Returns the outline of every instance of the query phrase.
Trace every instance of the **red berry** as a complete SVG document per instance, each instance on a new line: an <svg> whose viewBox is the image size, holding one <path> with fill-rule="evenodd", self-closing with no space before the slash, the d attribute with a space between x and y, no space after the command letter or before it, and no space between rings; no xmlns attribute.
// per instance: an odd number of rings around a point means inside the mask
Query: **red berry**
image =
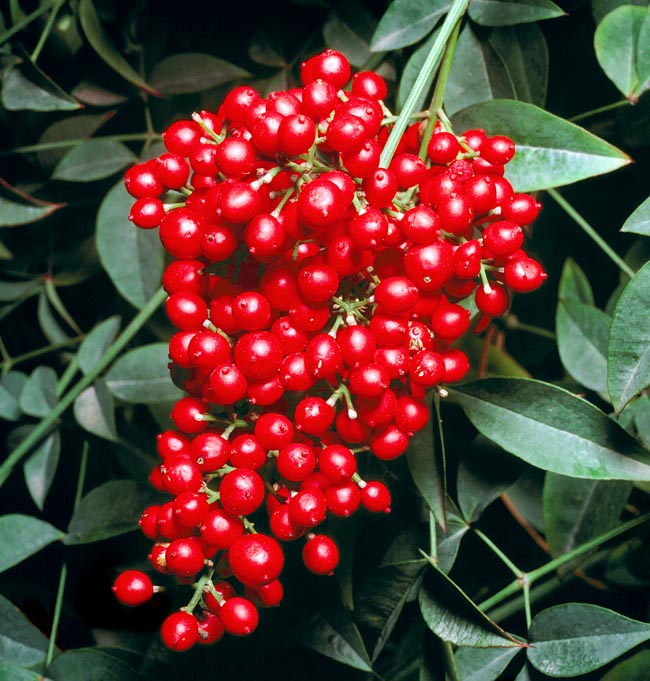
<svg viewBox="0 0 650 681"><path fill-rule="evenodd" d="M177 652L183 652L188 650L193 647L197 640L199 626L196 618L192 614L184 612L175 612L168 616L163 622L161 628L161 636L163 644L168 648Z"/></svg>
<svg viewBox="0 0 650 681"><path fill-rule="evenodd" d="M151 599L153 593L153 585L151 580L145 573L134 570L128 570L121 573L116 579L112 588L116 598L124 605L133 606L141 605Z"/></svg>
<svg viewBox="0 0 650 681"><path fill-rule="evenodd" d="M219 616L226 632L234 636L245 636L250 634L257 628L259 621L259 615L256 607L251 601L242 597L236 596L225 601L219 611Z"/></svg>
<svg viewBox="0 0 650 681"><path fill-rule="evenodd" d="M303 548L302 554L302 558L306 568L313 573L320 575L327 575L332 574L339 561L339 551L335 542L329 537L325 535L315 535L309 539Z"/></svg>
<svg viewBox="0 0 650 681"><path fill-rule="evenodd" d="M282 549L275 539L265 534L258 533L245 535L236 540L230 548L228 554L228 559L234 576L242 583L248 585L264 584L276 579L282 571L284 564L284 555Z"/></svg>

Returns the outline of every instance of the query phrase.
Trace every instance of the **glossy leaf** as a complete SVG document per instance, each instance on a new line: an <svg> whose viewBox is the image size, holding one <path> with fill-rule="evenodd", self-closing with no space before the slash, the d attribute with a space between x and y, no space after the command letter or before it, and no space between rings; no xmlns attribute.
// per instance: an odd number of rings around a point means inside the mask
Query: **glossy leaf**
<svg viewBox="0 0 650 681"><path fill-rule="evenodd" d="M528 660L536 669L549 676L559 678L574 677L594 671L640 644L650 639L650 624L630 619L610 610L590 604L566 603L549 608L536 615L530 628L531 646L527 651Z"/></svg>
<svg viewBox="0 0 650 681"><path fill-rule="evenodd" d="M634 5L647 7L649 3L648 0L591 0L592 13L596 24L599 24L605 16L615 9L623 5Z"/></svg>
<svg viewBox="0 0 650 681"><path fill-rule="evenodd" d="M613 315L609 339L608 358L608 381L609 393L615 410L619 413L628 402L650 384L650 317L647 312L650 301L650 261L637 272L633 279L626 286L618 300Z"/></svg>
<svg viewBox="0 0 650 681"><path fill-rule="evenodd" d="M650 8L630 5L624 5L607 14L597 27L594 38L594 46L599 64L606 74L623 94L634 103L638 100L639 96L650 88L650 55L647 50L650 39Z"/></svg>
<svg viewBox="0 0 650 681"><path fill-rule="evenodd" d="M562 364L570 375L587 388L602 393L607 393L607 353L610 319L607 314L595 307L581 303L559 301L556 316L556 329L558 348Z"/></svg>
<svg viewBox="0 0 650 681"><path fill-rule="evenodd" d="M4 662L22 666L43 664L48 648L48 639L33 625L29 621L16 606L0 594L0 648Z"/></svg>
<svg viewBox="0 0 650 681"><path fill-rule="evenodd" d="M642 204L638 206L625 222L621 228L621 232L628 232L638 234L645 236L650 236L650 197L648 197Z"/></svg>
<svg viewBox="0 0 650 681"><path fill-rule="evenodd" d="M464 681L493 681L498 678L515 656L521 651L517 648L478 648L462 647L457 650L455 656L459 677Z"/></svg>
<svg viewBox="0 0 650 681"><path fill-rule="evenodd" d="M647 681L648 671L650 668L650 650L646 649L639 652L627 659L617 665L603 676L601 681Z"/></svg>
<svg viewBox="0 0 650 681"><path fill-rule="evenodd" d="M568 258L565 262L560 279L559 286L559 300L567 302L576 302L594 306L594 298L591 285L583 271L579 266L572 258Z"/></svg>
<svg viewBox="0 0 650 681"><path fill-rule="evenodd" d="M550 0L472 0L469 6L469 15L474 22L486 26L507 26L555 18L564 15L563 10Z"/></svg>
<svg viewBox="0 0 650 681"><path fill-rule="evenodd" d="M446 575L432 564L425 575L419 597L420 608L425 622L431 631L443 640L459 646L502 648L520 645L515 639L488 618L460 588Z"/></svg>
<svg viewBox="0 0 650 681"><path fill-rule="evenodd" d="M591 539L608 531L618 524L633 484L622 481L585 480L547 473L544 486L544 510L546 538L553 556L562 555Z"/></svg>
<svg viewBox="0 0 650 681"><path fill-rule="evenodd" d="M149 301L160 285L164 263L163 248L155 230L136 229L128 218L133 199L126 191L121 180L108 193L103 199L97 216L96 231L96 243L102 265L120 294L136 307L141 308Z"/></svg>
<svg viewBox="0 0 650 681"><path fill-rule="evenodd" d="M27 59L4 71L2 86L1 98L4 108L10 111L18 111L25 110L42 112L57 111L68 111L81 108L81 104L58 86L36 66Z"/></svg>
<svg viewBox="0 0 650 681"><path fill-rule="evenodd" d="M44 504L57 470L61 448L61 440L59 430L50 434L35 450L26 461L23 468L25 480L32 499L39 510L43 510Z"/></svg>
<svg viewBox="0 0 650 681"><path fill-rule="evenodd" d="M54 371L51 367L41 366L35 369L25 383L20 398L20 406L23 412L32 416L40 418L48 416L52 409L56 404L56 389L57 377Z"/></svg>
<svg viewBox="0 0 650 681"><path fill-rule="evenodd" d="M71 545L89 543L137 530L137 522L144 508L153 503L159 498L150 486L139 483L133 480L111 480L92 490L80 502L70 522L64 543Z"/></svg>
<svg viewBox="0 0 650 681"><path fill-rule="evenodd" d="M100 322L97 326L93 328L80 345L77 355L77 361L82 372L86 374L93 370L96 365L116 337L120 327L121 319L119 316L112 316Z"/></svg>
<svg viewBox="0 0 650 681"><path fill-rule="evenodd" d="M27 375L22 372L16 371L10 371L0 379L0 418L9 421L16 421L20 418L22 411L20 404L20 396L25 384L28 379Z"/></svg>
<svg viewBox="0 0 650 681"><path fill-rule="evenodd" d="M85 141L74 147L63 157L54 170L52 175L54 179L76 182L91 182L109 177L135 162L136 158L135 154L122 143L113 140L97 138Z"/></svg>
<svg viewBox="0 0 650 681"><path fill-rule="evenodd" d="M118 441L115 419L115 406L111 395L104 381L98 379L78 396L74 403L73 408L75 420L83 429L92 434L111 441Z"/></svg>
<svg viewBox="0 0 650 681"><path fill-rule="evenodd" d="M537 467L573 477L596 479L650 480L650 456L617 424L589 402L553 385L528 379L494 378L467 384L449 391L454 400L461 405L469 419L479 431L508 451Z"/></svg>
<svg viewBox="0 0 650 681"><path fill-rule="evenodd" d="M151 85L162 93L170 95L200 92L234 81L251 77L250 73L236 65L209 54L190 52L167 57L156 64L150 76Z"/></svg>
<svg viewBox="0 0 650 681"><path fill-rule="evenodd" d="M69 681L82 678L86 681L136 681L139 677L136 669L119 656L112 654L112 650L95 647L68 650L57 656L48 669L48 676L54 681Z"/></svg>
<svg viewBox="0 0 650 681"><path fill-rule="evenodd" d="M506 135L514 141L517 147L517 154L506 167L506 176L518 192L527 192L569 184L591 177L613 171L630 163L630 158L620 150L582 128L528 103L508 100L494 100L474 105L456 114L453 120L455 129L460 132L471 128L482 127L490 134Z"/></svg>
<svg viewBox="0 0 650 681"><path fill-rule="evenodd" d="M170 380L168 364L169 362L167 345L163 343L154 343L134 349L122 355L111 368L106 375L106 384L113 395L127 402L147 404L172 401L181 397L181 392Z"/></svg>
<svg viewBox="0 0 650 681"><path fill-rule="evenodd" d="M104 61L115 71L126 80L148 93L156 95L160 94L146 82L126 60L103 29L92 0L79 0L78 15L82 29L89 43L100 57Z"/></svg>
<svg viewBox="0 0 650 681"><path fill-rule="evenodd" d="M461 543L470 528L468 524L460 515L455 508L449 508L447 515L447 527L444 531L437 523L435 528L437 541L436 550L436 555L434 559L438 568L447 575L455 564Z"/></svg>
<svg viewBox="0 0 650 681"><path fill-rule="evenodd" d="M372 56L369 45L375 24L373 15L359 3L347 2L338 6L336 12L332 13L323 27L323 36L326 46L344 53L352 65L358 68L362 68Z"/></svg>
<svg viewBox="0 0 650 681"><path fill-rule="evenodd" d="M2 549L0 556L0 573L20 563L31 556L37 553L50 544L63 538L64 534L51 524L31 516L20 514L10 514L0 516L0 542Z"/></svg>
<svg viewBox="0 0 650 681"><path fill-rule="evenodd" d="M49 216L66 204L46 202L33 197L9 185L4 179L0 178L0 227L13 227L36 222Z"/></svg>
<svg viewBox="0 0 650 681"><path fill-rule="evenodd" d="M450 3L445 0L394 0L380 20L373 36L370 47L373 52L394 50L417 42L429 33L448 8Z"/></svg>

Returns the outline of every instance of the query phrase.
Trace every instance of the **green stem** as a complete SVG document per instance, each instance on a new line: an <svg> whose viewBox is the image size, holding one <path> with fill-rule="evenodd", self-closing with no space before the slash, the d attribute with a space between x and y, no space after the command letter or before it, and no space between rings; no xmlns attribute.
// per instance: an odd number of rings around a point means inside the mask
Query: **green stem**
<svg viewBox="0 0 650 681"><path fill-rule="evenodd" d="M60 416L70 407L81 392L91 385L96 378L113 362L132 339L136 335L166 298L167 294L163 289L159 290L129 324L122 333L107 350L97 363L57 404L50 414L39 422L39 423L21 443L7 457L0 465L0 486L6 481L16 464L37 444L52 430Z"/></svg>
<svg viewBox="0 0 650 681"><path fill-rule="evenodd" d="M25 153L30 153L61 149L79 145L91 139L109 140L122 142L137 141L143 141L149 139L150 133L133 133L131 134L113 135L99 136L91 138L82 138L30 145L15 148L8 150L0 151L0 156L4 156Z"/></svg>
<svg viewBox="0 0 650 681"><path fill-rule="evenodd" d="M436 519L434 513L430 509L429 514L429 528L430 556L437 561L438 557L437 539L437 535L436 528L437 524Z"/></svg>
<svg viewBox="0 0 650 681"><path fill-rule="evenodd" d="M453 652L452 644L447 641L442 641L442 647L444 659L445 674L449 681L462 681L459 672Z"/></svg>
<svg viewBox="0 0 650 681"><path fill-rule="evenodd" d="M447 523L447 507L446 503L447 495L447 459L444 432L439 393L433 392L433 402L436 416L440 446L440 450L442 466L442 504L444 517L440 519L446 529Z"/></svg>
<svg viewBox="0 0 650 681"><path fill-rule="evenodd" d="M10 368L20 363L39 356L80 343L85 338L84 334L61 342L48 345L12 358L4 353L2 353L4 358L2 365L2 369L4 370L6 364Z"/></svg>
<svg viewBox="0 0 650 681"><path fill-rule="evenodd" d="M623 99L618 101L577 115L566 120L568 120L575 123L576 122L592 116L607 112L624 106L631 105L630 101L626 99Z"/></svg>
<svg viewBox="0 0 650 681"><path fill-rule="evenodd" d="M555 333L549 330L536 326L521 322L516 315L510 314L503 319L505 325L508 329L526 332L542 337L553 340L557 339Z"/></svg>
<svg viewBox="0 0 650 681"><path fill-rule="evenodd" d="M50 0L50 2L45 2L36 10L27 16L21 21L15 24L1 35L0 36L0 45L1 45L10 39L14 35L22 30L35 20L50 10L59 0Z"/></svg>
<svg viewBox="0 0 650 681"><path fill-rule="evenodd" d="M56 384L56 395L57 399L63 395L79 369L78 357L76 354L66 368L63 374Z"/></svg>
<svg viewBox="0 0 650 681"><path fill-rule="evenodd" d="M524 574L508 557L492 540L479 529L474 528L475 533L492 551L496 555L497 555L504 564L515 576L519 580L521 580Z"/></svg>
<svg viewBox="0 0 650 681"><path fill-rule="evenodd" d="M88 441L84 441L81 457L79 472L73 507L73 514L77 508L83 496L83 491L87 467L89 446Z"/></svg>
<svg viewBox="0 0 650 681"><path fill-rule="evenodd" d="M32 53L31 58L35 64L51 32L58 13L67 0L57 0L54 5L45 25L38 42Z"/></svg>
<svg viewBox="0 0 650 681"><path fill-rule="evenodd" d="M211 580L214 571L212 568L208 573L202 576L196 585L194 593L189 603L183 610L190 613L195 609L204 593L204 589Z"/></svg>
<svg viewBox="0 0 650 681"><path fill-rule="evenodd" d="M624 273L632 279L635 273L623 259L619 256L613 250L589 223L554 189L552 187L546 191L599 247L620 269Z"/></svg>
<svg viewBox="0 0 650 681"><path fill-rule="evenodd" d="M408 97L383 149L380 160L380 167L388 167L402 135L405 131L411 114L415 111L416 105L427 86L431 75L437 67L446 45L455 29L457 23L467 10L469 0L453 0L449 11Z"/></svg>
<svg viewBox="0 0 650 681"><path fill-rule="evenodd" d="M55 642L58 630L62 608L67 574L67 564L64 562L61 567L55 605L52 622L48 646L46 658L44 665L44 671L51 664L54 654L56 645Z"/></svg>

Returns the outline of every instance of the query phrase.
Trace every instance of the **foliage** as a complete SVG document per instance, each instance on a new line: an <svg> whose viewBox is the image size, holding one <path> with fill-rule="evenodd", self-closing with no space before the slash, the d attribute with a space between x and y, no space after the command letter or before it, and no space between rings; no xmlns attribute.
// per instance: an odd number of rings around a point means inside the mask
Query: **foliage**
<svg viewBox="0 0 650 681"><path fill-rule="evenodd" d="M144 568L145 541L134 531L140 511L153 500L145 481L155 461L154 437L169 426L169 406L179 393L169 378L165 346L172 329L160 309L164 254L156 234L134 229L127 218L131 201L120 178L125 167L160 153L160 130L195 110L216 108L231 85L250 82L262 93L293 86L301 60L327 46L346 52L355 67L378 69L391 83L388 105L396 111L412 96L423 110L430 95L424 66L446 12L464 10L463 3L398 0L381 3L290 0L254 5L186 3L14 0L1 7L0 48L2 62L0 218L1 417L5 426L0 525L0 679L176 679L188 674L227 679L381 678L387 681L577 678L647 678L649 560L647 542L650 484L650 267L649 230L650 9L645 1L471 0L461 25L443 106L457 132L475 125L513 138L519 150L507 174L517 191L537 193L544 206L531 243L550 276L542 291L518 297L506 318L464 346L477 368L469 382L455 387L433 412L434 427L416 439L406 461L374 466L393 488L392 515L329 528L347 550L336 577L319 581L287 568L287 603L269 615L253 638L173 657L160 644L156 630L175 599L174 586L135 612L114 603L109 586L120 568Z"/></svg>

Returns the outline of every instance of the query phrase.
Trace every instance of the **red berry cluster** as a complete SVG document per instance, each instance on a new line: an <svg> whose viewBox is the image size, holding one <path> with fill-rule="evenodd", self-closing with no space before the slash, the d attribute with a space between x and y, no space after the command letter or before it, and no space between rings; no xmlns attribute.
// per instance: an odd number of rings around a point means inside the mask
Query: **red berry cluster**
<svg viewBox="0 0 650 681"><path fill-rule="evenodd" d="M318 529L329 514L346 517L361 507L374 513L389 512L390 493L382 481L361 479L358 465L368 451L384 462L405 453L411 436L427 424L426 391L462 379L469 368L468 357L454 345L470 328L473 305L479 310L478 330L508 310L511 290L525 292L537 288L546 277L541 265L523 252L524 227L535 219L541 206L529 195L515 193L502 173L516 151L512 140L473 129L459 137L438 124L420 158L425 124L414 123L403 136L388 167L380 167L380 157L390 131L390 115L385 106L386 82L374 72L352 73L342 54L331 49L308 60L301 67L302 88L272 93L265 99L247 85L234 88L216 113L205 111L171 125L162 135L167 152L127 171L126 188L136 200L129 217L140 228L158 228L162 244L174 259L164 272L168 316L178 330L169 343L172 377L189 394L178 401L170 414L176 428L158 435L157 449L162 461L151 473L153 486L174 496L172 501L146 509L139 523L145 535L155 542L150 558L154 569L196 586L190 605L166 618L162 628L163 643L176 651L216 641L226 632L238 636L252 632L258 624L257 606L276 606L282 598L283 542L304 538L303 562L312 573L328 575L340 559L336 543ZM119 600L132 606L149 600L154 589L146 574L130 571L118 577L114 589ZM244 586L244 596L237 596L230 577Z"/></svg>

